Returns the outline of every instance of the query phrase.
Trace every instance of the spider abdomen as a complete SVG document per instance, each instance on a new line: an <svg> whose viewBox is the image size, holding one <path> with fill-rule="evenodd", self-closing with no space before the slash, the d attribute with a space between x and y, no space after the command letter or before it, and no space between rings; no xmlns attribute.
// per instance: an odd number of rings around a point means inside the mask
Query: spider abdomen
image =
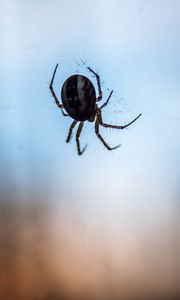
<svg viewBox="0 0 180 300"><path fill-rule="evenodd" d="M63 106L69 115L74 119L78 121L84 121L90 119L90 118L93 113L95 109L96 98L96 94L95 89L91 81L86 77L82 75L73 75L68 78L64 83L61 92L61 94Z"/></svg>

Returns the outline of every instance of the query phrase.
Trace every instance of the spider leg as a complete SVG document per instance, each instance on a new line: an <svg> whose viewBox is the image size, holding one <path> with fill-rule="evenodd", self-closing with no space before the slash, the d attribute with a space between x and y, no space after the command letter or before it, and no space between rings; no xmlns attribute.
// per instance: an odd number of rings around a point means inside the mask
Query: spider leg
<svg viewBox="0 0 180 300"><path fill-rule="evenodd" d="M110 147L104 140L99 132L99 127L100 123L98 117L96 118L95 127L95 132L97 136L104 145L108 150L113 150L119 147L121 145L118 145L114 147Z"/></svg>
<svg viewBox="0 0 180 300"><path fill-rule="evenodd" d="M53 73L53 75L50 83L49 88L54 99L57 106L60 108L63 115L64 116L70 116L63 111L63 106L59 101L55 93L53 88L53 84L55 76L57 70L58 64L57 64Z"/></svg>
<svg viewBox="0 0 180 300"><path fill-rule="evenodd" d="M110 94L108 98L105 103L101 106L100 107L99 109L101 110L103 108L107 105L113 93L113 89L110 93Z"/></svg>
<svg viewBox="0 0 180 300"><path fill-rule="evenodd" d="M77 150L79 155L82 155L85 150L87 146L87 144L82 150L81 152L80 146L79 139L83 126L84 123L82 122L80 122L76 135Z"/></svg>
<svg viewBox="0 0 180 300"><path fill-rule="evenodd" d="M75 120L75 122L74 120L69 129L69 131L66 141L68 143L70 141L73 129L76 125L78 121Z"/></svg>
<svg viewBox="0 0 180 300"><path fill-rule="evenodd" d="M96 101L100 101L102 98L102 93L100 80L100 76L94 71L89 67L87 67L89 71L93 73L95 75L97 82L99 95L96 100Z"/></svg>
<svg viewBox="0 0 180 300"><path fill-rule="evenodd" d="M99 108L97 111L97 117L101 126L108 128L121 129L122 129L126 128L137 120L142 114L139 114L137 117L127 124L123 126L116 125L112 125L104 123L102 119L102 116L101 111Z"/></svg>

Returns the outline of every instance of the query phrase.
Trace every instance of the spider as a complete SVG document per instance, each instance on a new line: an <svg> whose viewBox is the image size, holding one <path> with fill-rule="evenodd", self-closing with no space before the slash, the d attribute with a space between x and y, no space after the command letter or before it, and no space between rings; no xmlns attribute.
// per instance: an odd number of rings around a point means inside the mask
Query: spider
<svg viewBox="0 0 180 300"><path fill-rule="evenodd" d="M64 83L61 90L62 105L59 101L55 93L53 88L53 84L58 65L57 63L49 86L52 95L54 99L57 106L61 109L63 116L69 116L74 119L74 120L69 129L69 132L66 140L67 144L71 138L73 129L79 121L80 122L76 133L76 137L77 151L79 155L82 155L85 150L87 145L81 150L79 139L83 127L84 121L95 122L95 132L97 136L104 145L108 150L113 150L119 147L120 145L114 147L110 147L105 141L99 132L99 127L100 125L106 128L122 129L126 128L137 120L142 114L139 114L137 117L127 124L123 126L112 125L104 123L102 118L102 114L101 110L107 105L113 93L113 89L110 93L109 96L105 102L104 102L99 108L97 104L102 98L102 93L100 80L100 76L88 66L88 70L95 76L97 82L98 92L99 95L96 97L95 89L92 83L88 78L84 76L79 74L75 74L69 77ZM65 108L66 114L64 111Z"/></svg>

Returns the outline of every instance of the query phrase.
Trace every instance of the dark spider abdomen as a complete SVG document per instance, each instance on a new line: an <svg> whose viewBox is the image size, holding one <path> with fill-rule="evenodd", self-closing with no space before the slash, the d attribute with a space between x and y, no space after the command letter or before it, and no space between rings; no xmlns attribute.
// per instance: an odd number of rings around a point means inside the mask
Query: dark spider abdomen
<svg viewBox="0 0 180 300"><path fill-rule="evenodd" d="M73 118L78 121L83 121L88 120L94 111L95 107L96 100L96 96L95 89L92 83L87 77L80 75L71 75L64 83L61 92L61 94L63 106L69 115Z"/></svg>

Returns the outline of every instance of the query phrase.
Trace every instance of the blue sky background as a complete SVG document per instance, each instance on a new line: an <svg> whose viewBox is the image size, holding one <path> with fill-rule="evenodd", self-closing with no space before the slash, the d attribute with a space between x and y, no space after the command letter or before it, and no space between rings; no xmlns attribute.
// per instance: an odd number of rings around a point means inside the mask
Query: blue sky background
<svg viewBox="0 0 180 300"><path fill-rule="evenodd" d="M162 279L162 290L166 288L171 293L178 277L177 265L179 242L177 236L179 223L180 129L180 1L137 1L87 1L47 1L13 1L7 0L0 3L0 38L1 42L0 55L0 135L1 143L0 152L2 201L10 190L15 191L15 196L9 196L10 201L19 200L26 204L33 203L39 193L43 199L42 212L45 204L54 211L48 218L52 235L57 238L64 225L52 220L63 220L71 232L75 229L68 224L79 224L76 234L82 243L81 236L83 229L96 250L104 244L110 248L106 259L113 266L112 257L114 257L118 267L111 270L116 276L121 268L129 275L134 257L141 270L138 274L133 270L134 277L143 278L147 270L153 277L157 274L161 277L165 272L171 274ZM56 63L59 64L54 86L60 100L61 85L69 75L79 72L89 77L97 85L85 66L89 66L99 73L102 81L103 101L108 97L108 89L115 90L111 101L103 112L104 120L112 124L125 124L142 112L142 117L125 131L101 129L101 133L110 145L123 144L120 148L109 153L96 137L94 131L94 124L86 122L81 137L81 145L88 143L88 147L83 156L78 157L74 138L69 145L65 141L72 120L62 116L50 94L48 86ZM122 262L128 253L127 263L117 263L118 255L113 253L122 247L122 243L126 249L121 251ZM148 269L150 265L157 265L161 266L156 271ZM83 246L80 252L89 253L89 248L85 250ZM147 249L151 249L153 254L151 260ZM159 290L152 283L152 290ZM71 282L71 277L67 276L67 282ZM163 262L157 259L163 256ZM73 250L75 241L71 246ZM142 261L142 250L144 257Z"/></svg>

